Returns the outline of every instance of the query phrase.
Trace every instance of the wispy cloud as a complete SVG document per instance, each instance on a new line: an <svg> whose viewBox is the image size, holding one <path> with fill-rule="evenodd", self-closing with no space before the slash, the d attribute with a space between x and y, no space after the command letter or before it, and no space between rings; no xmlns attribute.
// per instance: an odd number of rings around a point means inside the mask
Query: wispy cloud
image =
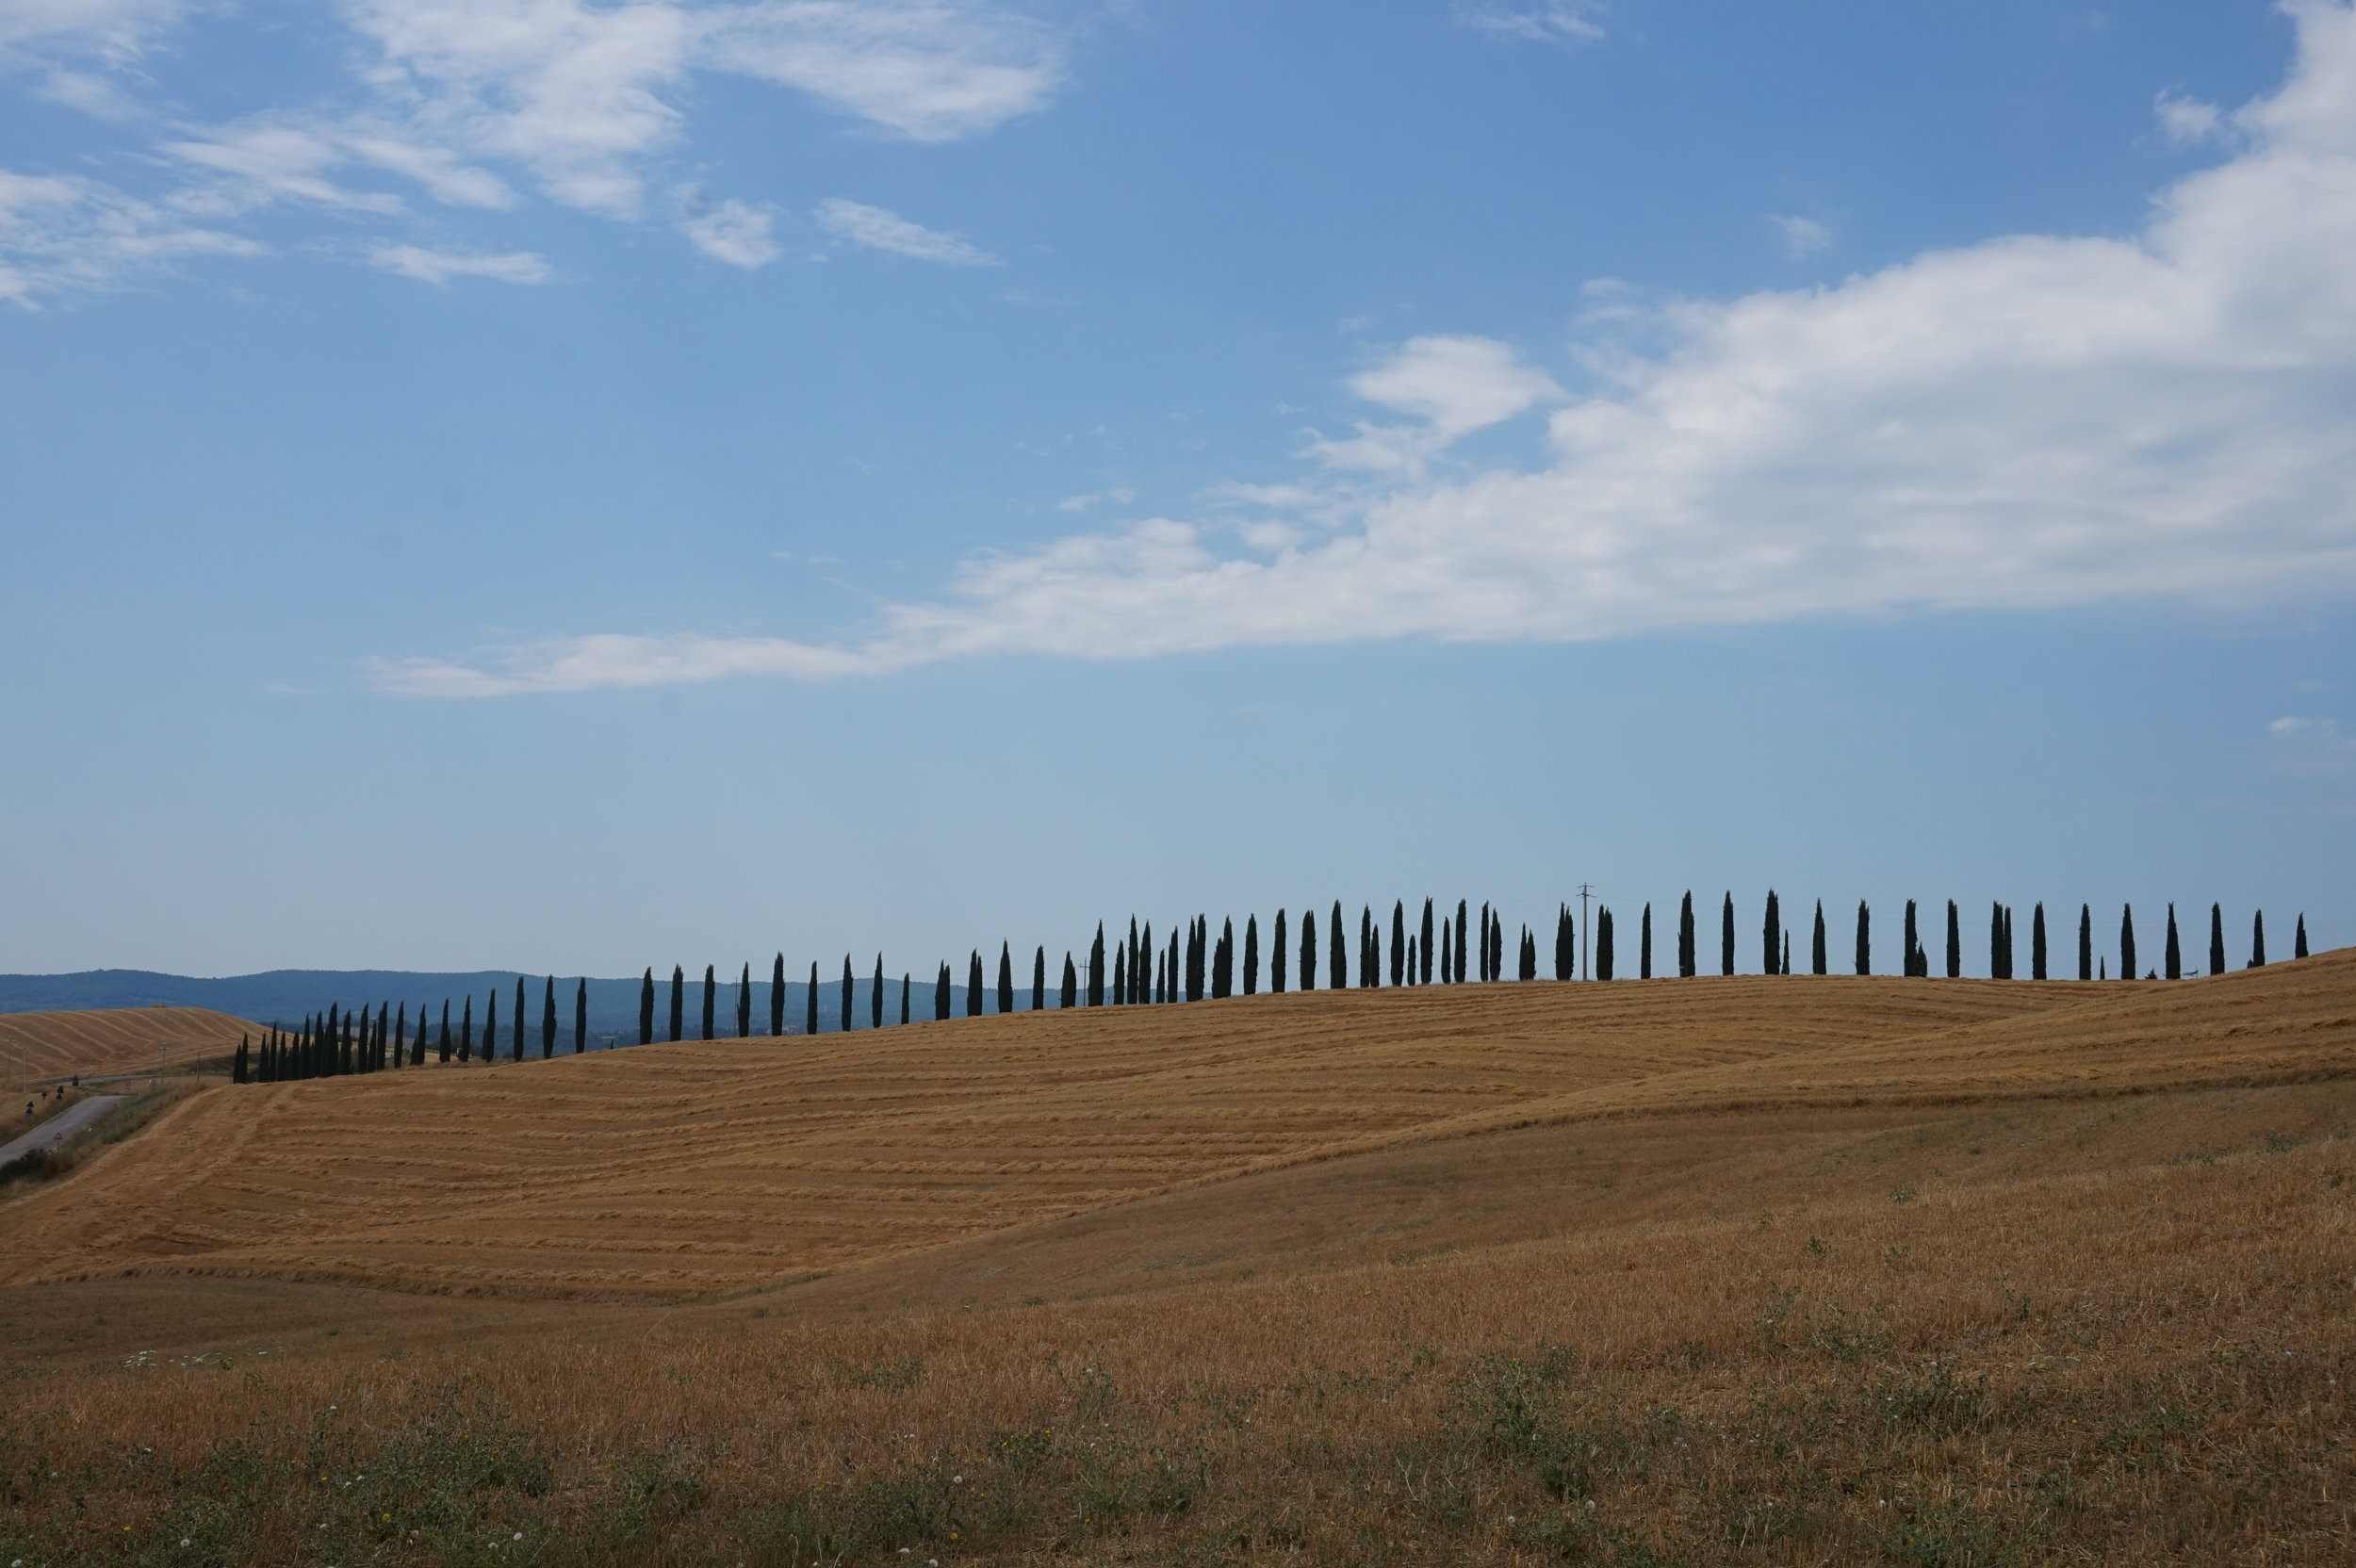
<svg viewBox="0 0 2356 1568"><path fill-rule="evenodd" d="M1605 37L1598 19L1604 8L1599 0L1542 0L1535 4L1461 4L1455 14L1460 24L1500 37L1533 41L1562 43L1592 43Z"/></svg>
<svg viewBox="0 0 2356 1568"><path fill-rule="evenodd" d="M127 277L195 256L251 256L265 253L260 243L192 222L188 215L136 199L108 186L84 179L25 175L0 170L0 298L29 309L43 293L98 290L115 286Z"/></svg>
<svg viewBox="0 0 2356 1568"><path fill-rule="evenodd" d="M2225 118L2218 106L2213 104L2178 95L2171 91L2163 91L2154 99L2154 113L2168 139L2183 145L2211 140L2225 128Z"/></svg>
<svg viewBox="0 0 2356 1568"><path fill-rule="evenodd" d="M1834 240L1831 231L1818 220L1796 215L1771 215L1769 221L1775 230L1787 254L1796 260L1828 250Z"/></svg>
<svg viewBox="0 0 2356 1568"><path fill-rule="evenodd" d="M369 252L372 264L402 276L441 286L454 278L477 278L528 286L545 284L554 276L554 270L545 257L530 253L486 254L442 252L413 245L381 245Z"/></svg>
<svg viewBox="0 0 2356 1568"><path fill-rule="evenodd" d="M819 204L813 215L825 230L848 242L908 258L954 266L1000 266L999 260L957 236L930 230L884 208L834 197Z"/></svg>
<svg viewBox="0 0 2356 1568"><path fill-rule="evenodd" d="M689 216L679 226L700 252L723 263L753 270L773 262L780 252L772 236L773 214L738 201L728 200Z"/></svg>
<svg viewBox="0 0 2356 1568"><path fill-rule="evenodd" d="M803 90L859 117L920 141L948 141L978 134L1044 107L1064 77L1061 50L1051 33L1013 13L936 0L792 0L715 9L707 15L703 57L714 67L761 77Z"/></svg>
<svg viewBox="0 0 2356 1568"><path fill-rule="evenodd" d="M1644 323L1657 351L1586 350L1595 389L1551 409L1542 464L1443 471L1432 461L1459 434L1554 399L1549 383L1502 345L1464 336L1418 338L1352 384L1410 422L1362 428L1363 452L1407 460L1339 469L1298 486L1329 509L1305 534L1160 517L966 563L941 600L890 607L873 635L838 645L787 639L572 638L462 660L393 662L372 667L385 690L452 694L582 689L755 673L815 679L1013 651L1104 659L1211 648L1420 636L1449 640L1575 639L1826 615L2060 606L2129 596L2256 602L2356 590L2356 10L2317 0L2296 8L2300 52L2283 88L2233 116L2242 151L2163 192L2143 232L2121 238L2014 237L1927 254L1833 286L1669 306Z"/></svg>

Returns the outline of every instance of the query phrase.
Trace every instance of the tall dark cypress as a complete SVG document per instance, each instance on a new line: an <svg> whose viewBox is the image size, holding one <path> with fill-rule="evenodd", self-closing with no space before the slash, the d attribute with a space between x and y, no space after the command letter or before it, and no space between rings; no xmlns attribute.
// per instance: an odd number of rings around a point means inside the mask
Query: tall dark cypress
<svg viewBox="0 0 2356 1568"><path fill-rule="evenodd" d="M1919 939L1918 913L1916 900L1908 899L1906 904L1904 933L1905 954L1904 974L1908 977L1919 977L1928 972Z"/></svg>
<svg viewBox="0 0 2356 1568"><path fill-rule="evenodd" d="M1336 900L1333 903L1328 924L1327 956L1329 971L1329 988L1343 989L1348 988L1348 957L1344 943L1345 930L1340 902Z"/></svg>
<svg viewBox="0 0 2356 1568"><path fill-rule="evenodd" d="M1485 901L1479 911L1478 943L1474 972L1478 983L1486 983L1491 977L1490 968L1492 938L1490 906Z"/></svg>
<svg viewBox="0 0 2356 1568"><path fill-rule="evenodd" d="M1452 985L1457 983L1459 977L1456 947L1454 939L1454 925L1452 921L1442 921L1441 925L1442 953L1440 968L1442 984Z"/></svg>
<svg viewBox="0 0 2356 1568"><path fill-rule="evenodd" d="M820 1033L820 982L818 962L812 960L806 989L806 1006L805 1032L807 1036L815 1037ZM946 969L944 964L944 994Z"/></svg>
<svg viewBox="0 0 2356 1568"><path fill-rule="evenodd" d="M1013 1012L1013 973L1011 965L1010 943L1002 939L1002 950L997 970L997 1012L1002 1015Z"/></svg>
<svg viewBox="0 0 2356 1568"><path fill-rule="evenodd" d="M1134 985L1136 967L1130 943L1115 945L1113 952L1113 979L1109 994L1117 1004L1126 1005L1134 1003Z"/></svg>
<svg viewBox="0 0 2356 1568"><path fill-rule="evenodd" d="M939 966L935 990L935 1006L934 1017L937 1021L951 1017L952 1002L952 972L949 965L944 959Z"/></svg>
<svg viewBox="0 0 2356 1568"><path fill-rule="evenodd" d="M1390 984L1395 988L1413 982L1406 964L1408 939L1403 899L1395 901L1391 925Z"/></svg>
<svg viewBox="0 0 2356 1568"><path fill-rule="evenodd" d="M2033 980L2043 981L2049 979L2049 947L2046 916L2042 902L2038 901L2034 907L2033 914L2031 948Z"/></svg>
<svg viewBox="0 0 2356 1568"><path fill-rule="evenodd" d="M548 1059L553 1055L558 1028L558 1017L552 974L546 977L541 1032L542 1036L542 1059Z"/></svg>
<svg viewBox="0 0 2356 1568"><path fill-rule="evenodd" d="M2223 974L2227 966L2224 931L2220 904L2213 902L2209 946L2209 975Z"/></svg>
<svg viewBox="0 0 2356 1568"><path fill-rule="evenodd" d="M1568 982L1575 974L1575 944L1573 923L1565 904L1559 904L1553 948L1553 964L1554 979L1559 982Z"/></svg>
<svg viewBox="0 0 2356 1568"><path fill-rule="evenodd" d="M1775 890L1770 889L1767 894L1762 925L1762 973L1773 975L1780 972L1779 951L1782 936L1779 899Z"/></svg>
<svg viewBox="0 0 2356 1568"><path fill-rule="evenodd" d="M1811 974L1822 976L1828 972L1827 933L1821 899L1815 901L1811 944Z"/></svg>
<svg viewBox="0 0 2356 1568"><path fill-rule="evenodd" d="M1959 910L1955 899L1947 900L1946 972L1949 978L1961 977L1962 947L1960 934Z"/></svg>
<svg viewBox="0 0 2356 1568"><path fill-rule="evenodd" d="M511 1060L519 1062L525 1059L525 1040L527 998L525 978L520 974L516 977L515 1004L511 1032Z"/></svg>
<svg viewBox="0 0 2356 1568"><path fill-rule="evenodd" d="M1202 916L1187 922L1185 934L1186 939L1182 975L1184 1000L1190 1003L1203 999L1205 972L1205 926Z"/></svg>
<svg viewBox="0 0 2356 1568"><path fill-rule="evenodd" d="M742 966L735 1009L738 1038L748 1038L751 1035L752 1010L749 962L745 961Z"/></svg>
<svg viewBox="0 0 2356 1568"><path fill-rule="evenodd" d="M497 1061L499 990L494 987L486 999L486 1017L483 1028L482 1056L487 1066ZM335 1045L335 1032L332 1026L334 1016L331 1008L330 1046Z"/></svg>
<svg viewBox="0 0 2356 1568"><path fill-rule="evenodd" d="M1235 943L1232 918L1223 916L1221 934L1215 946L1212 980L1212 993L1215 998L1228 998L1234 995Z"/></svg>
<svg viewBox="0 0 2356 1568"><path fill-rule="evenodd" d="M2095 977L2095 965L2090 904L2082 903L2081 918L2078 935L2078 980L2090 983Z"/></svg>
<svg viewBox="0 0 2356 1568"><path fill-rule="evenodd" d="M1146 1004L1162 999L1154 996L1152 978L1154 957L1158 953L1150 921L1143 923L1137 947L1130 955L1128 980L1130 997L1137 1004Z"/></svg>
<svg viewBox="0 0 2356 1568"><path fill-rule="evenodd" d="M2310 956L2307 934L2302 911L2297 918L2293 956L2295 959L2303 959Z"/></svg>
<svg viewBox="0 0 2356 1568"><path fill-rule="evenodd" d="M715 1037L716 984L715 966L708 964L702 983L700 1017L701 1039L709 1041Z"/></svg>
<svg viewBox="0 0 2356 1568"><path fill-rule="evenodd" d="M1640 979L1648 980L1653 977L1653 948L1651 906L1648 900L1643 907L1640 931Z"/></svg>
<svg viewBox="0 0 2356 1568"><path fill-rule="evenodd" d="M440 1065L446 1065L450 1062L452 1054L452 1042L449 1004L446 997L441 1007L437 1052L437 1060Z"/></svg>
<svg viewBox="0 0 2356 1568"><path fill-rule="evenodd" d="M2122 978L2132 980L2136 976L2136 948L2132 915L2132 905L2123 905L2119 940Z"/></svg>
<svg viewBox="0 0 2356 1568"><path fill-rule="evenodd" d="M870 1013L872 1029L881 1029L884 1025L885 1010L885 972L882 954L878 951L871 982Z"/></svg>
<svg viewBox="0 0 2356 1568"><path fill-rule="evenodd" d="M656 989L650 966L643 975L639 1009L639 1045L646 1045L652 1042L655 1024Z"/></svg>
<svg viewBox="0 0 2356 1568"><path fill-rule="evenodd" d="M1243 953L1242 991L1246 997L1257 995L1260 960L1260 940L1256 914L1248 915Z"/></svg>
<svg viewBox="0 0 2356 1568"><path fill-rule="evenodd" d="M1104 1004L1105 948L1103 925L1101 922L1097 925L1090 951L1088 974L1088 1005L1095 1008Z"/></svg>
<svg viewBox="0 0 2356 1568"><path fill-rule="evenodd" d="M407 1040L408 1035L405 1000L400 1006L392 1033L394 1050L392 1055L394 1068L400 1067L408 1049Z"/></svg>
<svg viewBox="0 0 2356 1568"><path fill-rule="evenodd" d="M585 1054L587 1030L587 1000L585 975L578 979L576 998L574 1034L574 1054Z"/></svg>
<svg viewBox="0 0 2356 1568"><path fill-rule="evenodd" d="M1272 926L1269 956L1270 994L1283 994L1286 988L1289 952L1287 942L1286 911L1281 906L1275 915Z"/></svg>
<svg viewBox="0 0 2356 1568"><path fill-rule="evenodd" d="M2253 913L2251 956L2249 966L2252 969L2265 967L2267 961L2266 956L2263 910Z"/></svg>
<svg viewBox="0 0 2356 1568"><path fill-rule="evenodd" d="M684 1037L685 1018L685 983L683 966L675 965L670 989L669 1037L672 1042L679 1042Z"/></svg>
<svg viewBox="0 0 2356 1568"><path fill-rule="evenodd" d="M1781 949L1777 972L1782 975L1789 975L1792 972L1791 956L1791 934L1787 927L1782 933Z"/></svg>
<svg viewBox="0 0 2356 1568"><path fill-rule="evenodd" d="M1615 943L1613 917L1608 906L1598 907L1593 926L1595 948L1593 960L1595 978L1600 981L1610 981L1615 977Z"/></svg>
<svg viewBox="0 0 2356 1568"><path fill-rule="evenodd" d="M1433 900L1428 895L1423 904L1420 926L1419 966L1417 983L1425 987L1433 983L1433 938L1434 917Z"/></svg>
<svg viewBox="0 0 2356 1568"><path fill-rule="evenodd" d="M780 950L774 958L771 981L769 1016L770 1021L769 1033L771 1037L783 1037L786 1002L786 983L783 957Z"/></svg>
<svg viewBox="0 0 2356 1568"><path fill-rule="evenodd" d="M1729 890L1725 896L1722 908L1722 975L1730 976L1736 972L1736 928L1734 904Z"/></svg>
<svg viewBox="0 0 2356 1568"><path fill-rule="evenodd" d="M473 1057L473 1029L471 1016L471 992L465 999L462 1014L459 1058L462 1064L470 1063Z"/></svg>
<svg viewBox="0 0 2356 1568"><path fill-rule="evenodd" d="M1033 977L1031 1010L1036 1012L1044 1010L1046 1006L1046 964L1043 944L1036 946Z"/></svg>
<svg viewBox="0 0 2356 1568"><path fill-rule="evenodd" d="M1468 928L1468 906L1466 900L1459 899L1454 924L1454 975L1457 983L1464 983L1465 979Z"/></svg>
<svg viewBox="0 0 2356 1568"><path fill-rule="evenodd" d="M1315 990L1317 984L1317 918L1313 907L1304 911L1301 924L1299 961L1300 989L1304 992Z"/></svg>
<svg viewBox="0 0 2356 1568"><path fill-rule="evenodd" d="M911 972L904 972L901 992L898 1022L904 1026L910 1022Z"/></svg>
<svg viewBox="0 0 2356 1568"><path fill-rule="evenodd" d="M1993 979L2006 978L2005 971L2006 946L2005 913L2001 902L1992 903L1989 925L1989 976Z"/></svg>
<svg viewBox="0 0 2356 1568"><path fill-rule="evenodd" d="M1535 981L1538 973L1538 956L1534 936L1525 924L1521 929L1517 968L1519 979L1525 982Z"/></svg>
<svg viewBox="0 0 2356 1568"><path fill-rule="evenodd" d="M1854 959L1855 972L1858 975L1870 975L1872 972L1871 946L1871 915L1869 902L1860 898L1857 915Z"/></svg>
<svg viewBox="0 0 2356 1568"><path fill-rule="evenodd" d="M839 986L839 1027L842 1032L853 1032L856 1024L856 1008L855 1002L856 979L851 956L845 953Z"/></svg>
<svg viewBox="0 0 2356 1568"><path fill-rule="evenodd" d="M1680 912L1677 941L1678 972L1680 977L1690 978L1695 976L1697 964L1697 949L1695 921L1692 893L1689 889L1683 896Z"/></svg>
<svg viewBox="0 0 2356 1568"><path fill-rule="evenodd" d="M1362 989L1379 985L1381 965L1378 953L1379 934L1374 922L1370 906L1362 906L1358 964L1359 983Z"/></svg>
<svg viewBox="0 0 2356 1568"><path fill-rule="evenodd" d="M2164 955L2166 979L2174 980L2182 979L2182 953L2175 909L2172 901L2168 906L2168 911Z"/></svg>
<svg viewBox="0 0 2356 1568"><path fill-rule="evenodd" d="M1061 1007L1065 1009L1073 1009L1078 1004L1078 983L1076 964L1071 952L1067 950L1064 963L1059 1001Z"/></svg>

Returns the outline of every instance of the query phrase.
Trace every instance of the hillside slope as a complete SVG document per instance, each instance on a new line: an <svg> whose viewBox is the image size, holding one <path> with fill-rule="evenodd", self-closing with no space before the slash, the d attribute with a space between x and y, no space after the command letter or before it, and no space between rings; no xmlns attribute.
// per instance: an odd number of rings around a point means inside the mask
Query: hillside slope
<svg viewBox="0 0 2356 1568"><path fill-rule="evenodd" d="M199 1097L58 1188L0 1210L0 1280L183 1272L619 1298L687 1296L779 1283L1121 1203L1194 1182L1535 1124L1769 1107L1863 1108L2135 1092L2167 1086L2280 1082L2356 1072L2356 951L2261 971L2168 986L1795 977L1321 992L1201 1004L983 1018L835 1038L682 1044L481 1070L219 1090Z"/></svg>
<svg viewBox="0 0 2356 1568"><path fill-rule="evenodd" d="M188 1060L220 1056L234 1052L241 1037L260 1038L259 1025L225 1013L197 1007L141 1007L122 1009L0 1015L0 1060L12 1083L21 1075L37 1080L76 1073L86 1075L138 1071Z"/></svg>

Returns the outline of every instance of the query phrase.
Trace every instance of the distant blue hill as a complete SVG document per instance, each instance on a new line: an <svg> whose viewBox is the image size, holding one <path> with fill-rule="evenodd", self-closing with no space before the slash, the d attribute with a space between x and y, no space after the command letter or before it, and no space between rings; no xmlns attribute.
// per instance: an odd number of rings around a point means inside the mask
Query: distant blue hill
<svg viewBox="0 0 2356 1568"><path fill-rule="evenodd" d="M122 1008L161 1004L211 1008L266 1024L292 1026L333 1004L348 1009L385 1003L428 1008L438 1023L440 1004L448 999L454 1023L469 995L480 1028L490 994L498 992L502 1039L512 1028L516 972L444 973L372 971L277 971L235 977L199 978L131 970L105 970L56 975L0 974L0 1013ZM638 1037L639 977L587 980L591 1044L635 1044ZM536 1052L546 976L523 974L527 994L527 1039ZM575 977L557 976L560 1047L569 1051L573 1026ZM714 1033L733 1037L738 986L731 980L717 987ZM819 986L821 1032L841 1030L839 980ZM792 980L787 987L787 1030L799 1033L806 1020L808 982ZM688 1038L700 1037L701 978L692 973L686 986L685 1029ZM934 989L929 981L920 976L910 989L910 1021L927 1021L933 1012ZM766 1034L770 1008L769 981L760 976L751 986L754 1033ZM669 977L657 976L656 1036L668 1037ZM855 987L853 1027L868 1028L870 977L862 976ZM900 980L892 975L886 984L886 1024L898 1022ZM953 987L951 1014L963 1015L967 990ZM1029 1006L1028 975L1017 987L1017 1008ZM1049 1006L1057 1002L1051 985Z"/></svg>

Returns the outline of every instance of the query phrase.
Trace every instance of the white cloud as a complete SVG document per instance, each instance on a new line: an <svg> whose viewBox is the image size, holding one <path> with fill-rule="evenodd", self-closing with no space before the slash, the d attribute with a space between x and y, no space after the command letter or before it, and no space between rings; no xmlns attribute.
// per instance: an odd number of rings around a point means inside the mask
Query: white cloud
<svg viewBox="0 0 2356 1568"><path fill-rule="evenodd" d="M1771 215L1770 221L1776 231L1787 254L1797 260L1828 249L1834 240L1831 231L1823 223L1804 216L1791 215Z"/></svg>
<svg viewBox="0 0 2356 1568"><path fill-rule="evenodd" d="M2223 115L2216 105L2181 96L2169 91L2163 91L2154 98L2154 111L2164 132L2170 140L2183 144L2200 143L2215 138L2223 127Z"/></svg>
<svg viewBox="0 0 2356 1568"><path fill-rule="evenodd" d="M1501 37L1535 41L1564 43L1587 43L1601 41L1605 32L1596 19L1605 9L1599 0L1546 0L1534 5L1460 4L1455 16L1461 24Z"/></svg>
<svg viewBox="0 0 2356 1568"><path fill-rule="evenodd" d="M767 266L780 252L771 234L773 220L772 214L730 199L688 217L679 226L703 253L729 265L750 270Z"/></svg>
<svg viewBox="0 0 2356 1568"><path fill-rule="evenodd" d="M1418 473L1429 459L1464 435L1517 416L1540 402L1562 398L1562 388L1547 374L1522 364L1510 347L1481 337L1431 335L1413 339L1384 364L1352 378L1348 386L1357 397L1421 421L1405 427L1358 423L1353 438L1313 441L1310 450L1330 466L1376 472Z"/></svg>
<svg viewBox="0 0 2356 1568"><path fill-rule="evenodd" d="M277 201L289 200L385 214L401 211L400 199L384 193L349 191L325 177L327 172L346 160L344 153L333 140L306 128L276 123L254 123L219 129L198 137L164 143L161 152L221 177L211 184L181 192L174 204L211 216L230 216Z"/></svg>
<svg viewBox="0 0 2356 1568"><path fill-rule="evenodd" d="M822 227L845 241L909 258L956 266L996 266L998 260L957 236L930 230L882 208L836 197L820 203L813 215Z"/></svg>
<svg viewBox="0 0 2356 1568"><path fill-rule="evenodd" d="M177 19L184 8L181 0L7 0L0 4L0 56L31 45L46 45L122 59L135 57L151 35Z"/></svg>
<svg viewBox="0 0 2356 1568"><path fill-rule="evenodd" d="M412 279L440 286L456 277L480 278L520 285L538 285L549 281L555 272L545 257L530 253L480 254L441 252L412 245L386 245L373 248L368 256L376 266Z"/></svg>
<svg viewBox="0 0 2356 1568"><path fill-rule="evenodd" d="M107 288L139 272L163 267L182 257L202 255L259 255L265 247L241 237L191 224L184 215L143 202L104 185L85 179L23 175L0 170L0 298L30 309L40 294Z"/></svg>
<svg viewBox="0 0 2356 1568"><path fill-rule="evenodd" d="M1043 107L1062 80L1061 54L1051 36L1014 14L935 0L901 3L880 0L774 0L767 4L725 8L709 13L704 57L713 66L785 84L919 141L945 141L977 134Z"/></svg>

